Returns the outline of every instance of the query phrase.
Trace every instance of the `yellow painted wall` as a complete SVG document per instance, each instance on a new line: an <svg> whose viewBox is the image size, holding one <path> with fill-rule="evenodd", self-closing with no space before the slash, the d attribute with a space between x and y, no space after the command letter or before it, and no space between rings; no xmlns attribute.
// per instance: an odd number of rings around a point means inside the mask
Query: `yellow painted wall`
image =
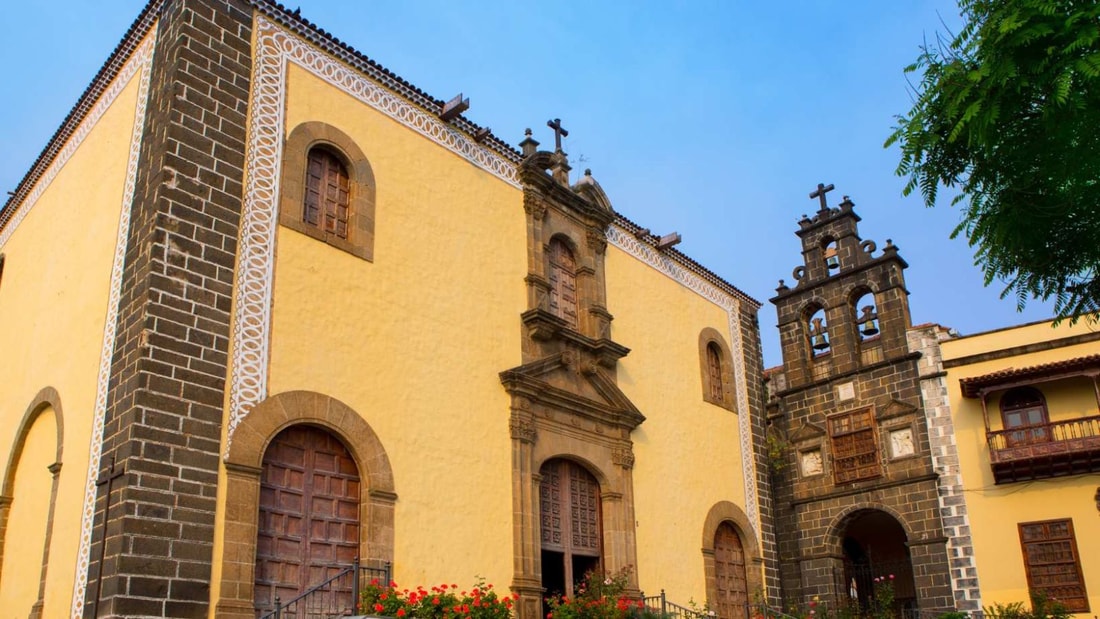
<svg viewBox="0 0 1100 619"><path fill-rule="evenodd" d="M25 217L1 251L6 257L0 294L0 346L5 371L0 374L0 467L7 461L18 425L35 395L44 387L54 387L60 395L65 435L64 461L60 477L46 600L58 602L57 615L64 614L72 595L88 461L88 454L111 271L121 209L128 153L137 103L138 79L135 75ZM19 578L31 579L37 588L38 569L21 571ZM8 537L23 535L16 529L8 529ZM17 576L5 570L4 582ZM39 564L38 554L27 562Z"/></svg>
<svg viewBox="0 0 1100 619"><path fill-rule="evenodd" d="M511 443L508 427L509 400L497 373L521 364L521 313L526 309L527 233L520 191L292 64L288 74L286 133L305 121L332 124L354 140L369 159L377 183L374 261L369 263L284 227L278 229L268 393L303 389L331 395L360 413L378 435L392 463L398 497L395 518L395 580L404 585L472 581L478 574L503 587L513 577ZM701 548L705 516L713 505L723 500L745 505L737 415L703 401L698 345L701 329L712 326L730 340L727 312L631 256L608 247L607 284L614 339L633 349L619 368L619 385L649 419L634 433L636 461L634 475L641 585L655 591L663 586L677 602L706 599Z"/></svg>
<svg viewBox="0 0 1100 619"><path fill-rule="evenodd" d="M269 393L306 388L335 397L359 412L381 439L393 467L396 487L395 576L399 583L471 582L479 574L504 587L512 576L512 503L508 420L510 400L499 381L498 372L520 365L520 313L525 309L526 231L520 191L293 65L288 80L287 133L302 122L321 121L340 128L362 148L373 169L377 185L374 261L369 263L284 227L278 231Z"/></svg>
<svg viewBox="0 0 1100 619"><path fill-rule="evenodd" d="M50 498L52 474L46 469L54 462L56 451L56 420L51 408L39 414L27 433L24 451L16 466L8 524L9 534L5 536L3 564L0 574L0 608L14 616L27 616L38 596L41 561L46 535L47 515ZM62 601L50 596L43 607L59 611Z"/></svg>
<svg viewBox="0 0 1100 619"><path fill-rule="evenodd" d="M729 500L744 509L745 501L738 422L738 414L704 401L700 368L699 333L706 327L715 328L731 346L728 312L614 246L609 246L606 270L608 307L614 317L612 338L632 350L619 364L618 383L647 419L633 434L635 458L634 483L637 530L639 585L649 596L664 588L671 600L684 605L691 599L702 605L706 598L702 550L704 521L713 504Z"/></svg>
<svg viewBox="0 0 1100 619"><path fill-rule="evenodd" d="M1022 522L1072 518L1091 611L1078 617L1093 616L1100 608L1100 529L1094 496L1100 483L1100 474L995 485L990 467L980 400L962 397L959 380L1011 368L1021 368L1094 354L1100 344L1094 341L1070 346L948 368L948 388L978 572L984 605L1029 600L1024 564L1017 525ZM975 335L945 342L942 349L945 362L987 352L1002 350L1044 341L1089 334L1095 329L1082 322L1073 327L1064 324L1056 329L1045 323ZM1052 420L1099 414L1091 380L1072 379L1055 383L1042 383L1036 386L1044 393ZM991 429L1001 429L999 402L1000 394L993 394L987 402Z"/></svg>

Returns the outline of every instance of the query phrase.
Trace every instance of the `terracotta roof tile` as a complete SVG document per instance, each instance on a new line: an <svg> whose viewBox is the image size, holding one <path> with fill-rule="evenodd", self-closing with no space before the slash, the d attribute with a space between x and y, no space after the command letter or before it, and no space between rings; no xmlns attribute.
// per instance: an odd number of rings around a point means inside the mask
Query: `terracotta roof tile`
<svg viewBox="0 0 1100 619"><path fill-rule="evenodd" d="M1009 368L983 375L960 379L960 384L964 396L971 398L979 397L982 389L1024 380L1047 378L1092 368L1100 368L1100 354L1080 357L1043 364L1018 368Z"/></svg>

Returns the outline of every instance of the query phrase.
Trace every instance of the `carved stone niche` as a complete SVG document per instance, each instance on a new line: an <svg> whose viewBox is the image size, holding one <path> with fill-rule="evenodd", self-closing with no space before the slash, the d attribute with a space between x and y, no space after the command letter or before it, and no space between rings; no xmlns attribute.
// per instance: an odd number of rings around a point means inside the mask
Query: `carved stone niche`
<svg viewBox="0 0 1100 619"><path fill-rule="evenodd" d="M526 158L519 169L524 189L524 207L527 220L528 271L525 281L528 292L528 308L522 315L525 332L523 351L525 363L555 355L568 348L575 348L591 354L601 366L613 371L617 360L628 354L628 348L611 341L611 322L613 318L606 305L605 258L607 243L606 232L615 215L607 196L588 172L571 188L560 173L563 154L539 151ZM555 266L555 251L567 253L569 268L564 272ZM561 273L567 272L568 283L563 283Z"/></svg>
<svg viewBox="0 0 1100 619"><path fill-rule="evenodd" d="M521 597L517 606L518 619L540 619L543 581L540 511L540 472L544 463L556 459L570 460L586 469L599 482L601 543L600 557L603 569L614 572L637 564L632 472L635 460L630 432L644 421L644 417L617 385L613 375L586 346L574 345L570 339L560 352L501 373L502 384L511 397L509 428L512 440L512 462L515 568L511 589ZM627 594L639 595L635 573L631 571Z"/></svg>

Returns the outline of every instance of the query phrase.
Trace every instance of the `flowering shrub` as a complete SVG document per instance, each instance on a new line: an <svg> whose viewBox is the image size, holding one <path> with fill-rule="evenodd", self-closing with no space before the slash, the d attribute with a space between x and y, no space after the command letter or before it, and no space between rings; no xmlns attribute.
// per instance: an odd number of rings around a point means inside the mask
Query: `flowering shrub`
<svg viewBox="0 0 1100 619"><path fill-rule="evenodd" d="M894 581L895 577L893 573L888 575L873 578L874 586L873 584L874 593L870 611L871 616L875 619L894 619L895 615L894 603L895 599Z"/></svg>
<svg viewBox="0 0 1100 619"><path fill-rule="evenodd" d="M404 619L511 619L513 604L518 595L514 594L499 597L491 585L479 580L469 591L459 591L456 584L433 586L427 591L422 587L400 590L395 582L384 584L375 579L361 590L359 610L367 614Z"/></svg>
<svg viewBox="0 0 1100 619"><path fill-rule="evenodd" d="M545 619L626 619L634 616L636 612L645 612L644 601L627 598L624 594L628 581L629 570L625 569L615 574L600 577L593 572L586 573L584 581L578 588L574 598L558 595L545 598L549 611Z"/></svg>

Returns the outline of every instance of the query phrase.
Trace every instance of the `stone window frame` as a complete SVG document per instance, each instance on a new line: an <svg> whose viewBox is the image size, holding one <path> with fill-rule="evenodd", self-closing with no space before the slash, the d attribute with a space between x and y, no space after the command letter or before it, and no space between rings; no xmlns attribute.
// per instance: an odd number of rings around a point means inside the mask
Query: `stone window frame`
<svg viewBox="0 0 1100 619"><path fill-rule="evenodd" d="M760 566L764 563L760 553L760 545L750 521L742 508L729 501L721 501L716 503L709 509L704 522L702 533L702 552L704 567L705 588L708 604L717 599L717 579L714 542L718 527L723 523L730 523L740 537L745 554L747 591L751 597L753 591L763 590L764 583Z"/></svg>
<svg viewBox="0 0 1100 619"><path fill-rule="evenodd" d="M47 468L52 478L50 496L45 528L46 529L40 565L39 587L36 601L31 609L30 618L37 619L42 613L48 573L48 563L51 547L55 512L64 445L64 418L59 394L54 387L45 387L38 392L27 408L15 434L7 462L0 492L0 568L2 568L8 520L13 496L16 470L21 459L26 440L33 425L47 408L52 409L55 420L56 444L54 462ZM2 255L0 255L0 267L2 267Z"/></svg>
<svg viewBox="0 0 1100 619"><path fill-rule="evenodd" d="M238 427L224 459L226 479L225 494L235 498L227 506L225 512L221 586L221 594L216 607L216 616L244 619L254 618L255 562L259 513L259 497L263 455L271 441L283 430L293 425L308 424L325 430L343 442L355 460L360 473L360 560L363 565L375 566L394 561L394 509L397 498L392 469L385 449L377 435L361 415L343 402L324 394L307 391L290 391L271 396L256 405Z"/></svg>
<svg viewBox="0 0 1100 619"><path fill-rule="evenodd" d="M734 396L735 386L733 375L733 360L731 350L725 339L719 331L711 327L707 327L700 331L698 343L703 400L732 412L737 413ZM709 368L708 350L710 346L716 347L719 353L721 381L721 392L722 398L718 399L713 396L713 388Z"/></svg>
<svg viewBox="0 0 1100 619"><path fill-rule="evenodd" d="M376 183L372 167L362 150L351 137L336 127L320 121L310 121L299 124L289 134L284 149L279 216L279 224L373 263L376 194ZM341 238L335 234L325 232L323 228L304 222L305 187L309 153L316 148L322 148L333 154L344 164L349 176L349 206L348 239Z"/></svg>
<svg viewBox="0 0 1100 619"><path fill-rule="evenodd" d="M1059 562L1063 564L1073 563L1076 571L1077 584L1080 588L1082 596L1073 599L1083 599L1083 606L1069 608L1070 613L1090 613L1090 607L1086 584L1082 569L1080 553L1077 546L1072 517L1040 521L1024 522L1018 523L1018 529L1022 559L1029 593L1032 597L1052 588L1034 584L1032 572L1033 565L1029 557L1028 544L1048 544L1052 542L1067 542L1072 559ZM1025 539L1025 527L1042 527L1046 530L1050 525L1065 525L1068 532L1065 536L1029 540Z"/></svg>

